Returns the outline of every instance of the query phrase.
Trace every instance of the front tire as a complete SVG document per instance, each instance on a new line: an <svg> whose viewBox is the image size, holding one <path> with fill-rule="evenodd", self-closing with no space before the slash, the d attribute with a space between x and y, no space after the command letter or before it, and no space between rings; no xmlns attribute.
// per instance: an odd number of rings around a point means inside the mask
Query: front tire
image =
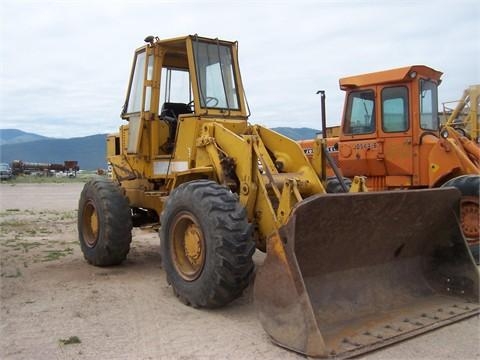
<svg viewBox="0 0 480 360"><path fill-rule="evenodd" d="M104 266L117 265L124 261L130 249L132 224L130 209L127 200L121 192L119 187L111 181L103 178L94 178L85 184L79 200L78 217L78 229L81 248L85 258L90 264L97 266Z"/></svg>
<svg viewBox="0 0 480 360"><path fill-rule="evenodd" d="M230 190L209 180L199 180L182 184L170 194L161 217L161 227L160 231L162 263L167 275L167 280L180 300L186 304L195 307L214 308L224 306L240 296L249 283L254 268L252 257L255 248L245 210L236 197Z"/></svg>
<svg viewBox="0 0 480 360"><path fill-rule="evenodd" d="M460 209L460 219L462 230L474 258L477 264L480 262L479 255L480 238L479 211L480 176L476 175L464 175L451 179L441 186L444 187L455 187L461 192Z"/></svg>

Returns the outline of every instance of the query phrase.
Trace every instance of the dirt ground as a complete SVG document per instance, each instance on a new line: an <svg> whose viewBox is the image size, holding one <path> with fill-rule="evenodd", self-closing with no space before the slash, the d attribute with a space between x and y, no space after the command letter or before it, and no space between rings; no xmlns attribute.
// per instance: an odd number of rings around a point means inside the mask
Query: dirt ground
<svg viewBox="0 0 480 360"><path fill-rule="evenodd" d="M250 287L242 297L226 308L213 311L197 310L179 303L166 281L159 255L159 242L157 233L135 229L132 246L128 259L123 265L109 268L99 268L88 265L84 260L78 244L76 225L76 207L83 183L65 184L0 184L1 321L0 326L0 359L300 359L304 357L273 345L257 320L252 300L252 292ZM480 322L478 316L360 357L366 359L480 359ZM256 262L262 261L257 253Z"/></svg>

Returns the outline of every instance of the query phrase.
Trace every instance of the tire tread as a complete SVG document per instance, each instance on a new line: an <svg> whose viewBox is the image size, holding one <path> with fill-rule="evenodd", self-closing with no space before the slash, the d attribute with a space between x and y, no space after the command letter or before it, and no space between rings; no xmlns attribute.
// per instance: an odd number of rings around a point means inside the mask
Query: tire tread
<svg viewBox="0 0 480 360"><path fill-rule="evenodd" d="M117 265L125 260L130 249L132 224L130 210L127 199L122 194L119 187L111 181L107 179L96 177L85 184L81 194L79 202L78 221L78 227L80 243L85 259L91 264L97 266L106 266ZM93 200L97 209L97 213L100 223L100 233L95 247L91 248L87 246L83 238L82 229L82 222L83 208L88 200Z"/></svg>
<svg viewBox="0 0 480 360"><path fill-rule="evenodd" d="M161 224L168 224L168 218L172 216L177 202L190 198L201 205L212 229L208 231L213 235L211 240L205 239L209 245L213 244L213 254L214 270L205 281L210 282L201 288L204 290L200 293L190 293L177 283L177 278L174 273L173 266L166 264L167 278L174 289L174 293L183 302L194 307L202 307L213 308L223 306L240 296L249 283L254 269L252 255L255 250L255 245L251 237L251 226L248 222L245 209L239 203L237 197L226 188L214 182L207 180L199 180L183 184L173 191L166 203L164 211L161 216ZM161 227L162 257L164 261L168 255L166 243L168 237L166 228Z"/></svg>

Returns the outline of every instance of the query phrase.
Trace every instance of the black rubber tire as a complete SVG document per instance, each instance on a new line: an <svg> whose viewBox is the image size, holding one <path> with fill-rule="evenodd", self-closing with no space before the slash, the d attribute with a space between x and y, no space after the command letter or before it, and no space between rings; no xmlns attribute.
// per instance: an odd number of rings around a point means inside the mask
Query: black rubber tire
<svg viewBox="0 0 480 360"><path fill-rule="evenodd" d="M81 249L86 260L91 264L97 266L106 266L117 265L125 260L130 249L132 224L130 207L126 198L122 193L119 187L111 181L104 178L96 177L85 184L79 200L78 215L78 230Z"/></svg>
<svg viewBox="0 0 480 360"><path fill-rule="evenodd" d="M240 296L245 288L249 285L254 269L252 257L255 250L255 245L251 235L251 226L248 222L246 211L238 201L238 197L228 189L212 181L206 180L198 180L185 183L173 190L166 202L161 218L161 227L160 232L162 265L166 272L168 283L172 285L175 294L184 303L193 307L214 308L224 306ZM177 269L173 253L175 246L174 241L175 227L180 216L187 216L194 220L196 225L201 231L204 247L204 259L197 274L195 279L186 279Z"/></svg>
<svg viewBox="0 0 480 360"><path fill-rule="evenodd" d="M326 183L326 189L327 193L342 193L346 192L344 191L338 178L334 176L335 177L328 177ZM350 189L352 182L349 178L344 177L343 180L346 185L348 189Z"/></svg>
<svg viewBox="0 0 480 360"><path fill-rule="evenodd" d="M463 198L464 197L472 199L476 199L477 207L479 202L480 182L480 175L464 175L452 179L443 184L442 187L454 187L458 189L461 193ZM472 254L477 264L480 264L479 237L466 237L466 238L469 243L469 247Z"/></svg>

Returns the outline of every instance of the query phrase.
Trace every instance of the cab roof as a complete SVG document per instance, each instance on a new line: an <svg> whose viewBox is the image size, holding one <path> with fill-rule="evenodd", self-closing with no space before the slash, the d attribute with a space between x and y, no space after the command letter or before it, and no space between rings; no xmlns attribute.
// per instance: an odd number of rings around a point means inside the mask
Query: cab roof
<svg viewBox="0 0 480 360"><path fill-rule="evenodd" d="M154 46L165 49L166 53L164 60L164 65L171 67L184 68L188 68L187 53L187 44L189 41L193 42L198 41L216 43L223 45L231 46L236 44L236 42L203 37L196 35L189 35L171 38L163 39L152 36L152 43L144 45L136 50L137 52L147 47Z"/></svg>
<svg viewBox="0 0 480 360"><path fill-rule="evenodd" d="M389 83L394 83L410 81L419 76L430 79L437 82L439 81L443 73L424 65L412 65L404 67L381 71L341 78L339 81L340 89L345 90L375 85L379 85Z"/></svg>
<svg viewBox="0 0 480 360"><path fill-rule="evenodd" d="M184 47L188 40L195 41L202 41L206 42L217 43L225 45L231 45L237 43L233 41L222 40L215 38L209 38L196 35L189 35L171 38L163 39L157 37L153 37L154 43L164 47L173 48L180 48Z"/></svg>

